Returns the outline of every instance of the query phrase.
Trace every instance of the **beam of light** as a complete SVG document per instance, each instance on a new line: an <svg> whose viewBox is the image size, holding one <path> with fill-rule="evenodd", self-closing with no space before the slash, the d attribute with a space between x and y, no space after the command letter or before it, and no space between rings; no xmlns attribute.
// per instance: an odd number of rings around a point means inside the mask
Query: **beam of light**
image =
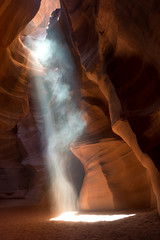
<svg viewBox="0 0 160 240"><path fill-rule="evenodd" d="M110 221L114 221L126 218L135 216L137 214L120 214L106 215L102 215L96 214L98 215L86 214L81 214L77 212L66 212L55 218L51 218L50 221L57 221L74 222L95 222Z"/></svg>
<svg viewBox="0 0 160 240"><path fill-rule="evenodd" d="M72 87L76 85L76 75L75 77L76 67L69 48L67 44L63 44L55 39L42 41L37 41L29 39L28 45L32 46L33 53L31 57L35 58L35 62L40 62L40 66L46 70L42 77L34 77L33 82L34 88L33 95L38 99L37 103L40 110L39 114L35 115L35 118L39 125L43 125L40 131L43 129L45 142L45 157L47 161L48 169L50 175L51 183L49 194L50 194L51 202L53 202L53 206L58 212L71 211L75 210L77 207L77 196L74 187L70 182L66 173L66 168L69 163L69 154L70 144L73 142L82 134L85 124L81 116L81 112L76 105L72 96Z"/></svg>
<svg viewBox="0 0 160 240"><path fill-rule="evenodd" d="M47 40L43 41L43 40L39 41L35 41L34 46L34 50L33 54L42 64L47 62L52 56L52 52L53 42L52 44L52 48L51 45L51 41Z"/></svg>

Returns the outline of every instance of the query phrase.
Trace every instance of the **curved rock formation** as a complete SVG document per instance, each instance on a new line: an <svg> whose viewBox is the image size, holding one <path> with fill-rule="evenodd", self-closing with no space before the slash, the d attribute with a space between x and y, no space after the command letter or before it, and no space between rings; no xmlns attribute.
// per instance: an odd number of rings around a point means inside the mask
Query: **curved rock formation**
<svg viewBox="0 0 160 240"><path fill-rule="evenodd" d="M29 111L28 90L28 61L29 51L23 44L20 38L20 33L34 16L38 10L40 5L40 1L18 1L19 0L13 1L8 0L6 1L0 1L0 30L1 34L0 45L0 114L0 140L1 138L0 157L1 180L0 185L0 196L6 198L11 197L20 198L24 197L28 188L28 184L30 175L29 173L22 164L23 157L27 155L26 151L19 151L23 148L21 143L17 136L17 125L19 121L27 115Z"/></svg>
<svg viewBox="0 0 160 240"><path fill-rule="evenodd" d="M154 134L152 130L154 128L151 122L140 131L138 125L140 125L139 118L147 119L151 119L153 115L159 116L159 102L160 98L158 90L159 88L159 74L156 68L159 61L159 56L155 59L151 53L150 49L152 45L157 45L152 48L159 51L158 42L155 37L160 33L155 33L157 29L153 28L152 20L149 22L149 15L151 8L154 12L157 1L151 1L147 5L144 0L140 3L137 1L131 1L130 3L113 1L73 1L75 2L64 0L62 2L69 18L71 28L72 38L81 58L81 62L86 71L88 78L97 84L101 92L108 102L109 115L111 120L112 130L124 140L132 150L134 155L147 170L147 175L149 175L157 201L158 211L160 211L160 174L149 156L141 151L150 152L154 162L154 154L151 154L152 150L157 147L157 141L147 146L147 132L150 130L153 139L157 139L157 133ZM86 198L87 192L84 193L85 198L83 207L90 208L88 203L90 198ZM138 145L142 145L142 138L146 140L143 144L142 150ZM158 18L158 8L156 11L156 20L160 21ZM133 120L137 119L137 125L134 126ZM140 12L144 16L141 20ZM84 160L83 151L80 152ZM150 29L150 25L153 29L151 33ZM78 151L76 147L75 152ZM156 130L159 132L159 128Z"/></svg>

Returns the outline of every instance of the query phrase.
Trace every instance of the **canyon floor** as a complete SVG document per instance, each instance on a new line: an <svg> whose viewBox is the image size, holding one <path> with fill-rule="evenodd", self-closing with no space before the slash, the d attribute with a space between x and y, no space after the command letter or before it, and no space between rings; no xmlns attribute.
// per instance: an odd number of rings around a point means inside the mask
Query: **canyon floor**
<svg viewBox="0 0 160 240"><path fill-rule="evenodd" d="M160 240L160 219L155 209L140 210L120 212L110 212L96 213L99 214L110 214L108 215L124 213L135 214L134 216L110 222L93 222L95 223L87 222L72 222L50 221L50 217L54 217L49 208L44 207L40 206L29 205L25 205L23 200L18 200L0 200L0 240L53 240L51 239L59 240L63 239L70 240L97 240L95 239L104 240L130 240L134 239L139 240Z"/></svg>

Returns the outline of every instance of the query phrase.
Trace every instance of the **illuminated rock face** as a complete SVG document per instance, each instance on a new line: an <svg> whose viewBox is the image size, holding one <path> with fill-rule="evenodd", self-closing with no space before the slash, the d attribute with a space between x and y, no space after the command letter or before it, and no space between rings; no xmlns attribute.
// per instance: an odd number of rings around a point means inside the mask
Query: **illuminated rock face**
<svg viewBox="0 0 160 240"><path fill-rule="evenodd" d="M21 136L22 134L22 128L28 124L28 117L25 123L25 118L29 111L28 88L28 76L29 72L27 71L29 51L24 46L19 35L20 33L34 16L38 10L40 5L40 1L12 1L9 0L5 1L0 1L0 30L1 34L0 43L0 140L1 144L0 149L0 197L7 197L24 198L28 187L31 172L24 168L22 164L23 159L28 155L27 151L18 137L18 131ZM30 131L33 121L30 121L31 126L26 131ZM21 124L19 120L23 118L23 124ZM32 140L35 142L31 135L30 145Z"/></svg>
<svg viewBox="0 0 160 240"><path fill-rule="evenodd" d="M160 188L159 159L160 129L158 125L159 119L160 94L158 89L160 89L159 78L159 44L159 31L155 24L155 20L159 22L159 9L157 6L157 1L149 1L149 3L134 1L127 2L123 1L86 1L63 1L63 3L67 12L72 30L71 35L74 43L80 56L81 63L85 69L82 90L84 114L87 124L86 135L84 134L84 142L71 150L84 163L86 174L80 197L80 206L84 209L134 207L147 205L151 203L151 194L150 190L149 175L157 201L158 211L160 204ZM100 179L106 178L106 185L102 180L98 182L98 174ZM101 187L105 189L102 195ZM95 186L96 192L91 191ZM99 173L94 174L99 168ZM107 194L109 197L107 203Z"/></svg>
<svg viewBox="0 0 160 240"><path fill-rule="evenodd" d="M61 17L62 25L57 25L57 29L65 30L66 40L75 58L77 66L77 74L81 75L81 83L79 89L81 93L81 106L86 127L85 131L78 141L72 145L71 150L84 166L85 175L79 198L79 205L82 210L89 210L135 208L141 208L151 206L155 201L155 195L158 204L160 204L160 182L159 171L160 167L159 158L160 132L159 115L160 100L159 57L159 34L158 23L160 23L158 1L140 1L136 0L128 1L95 0L91 1L87 0L80 1L76 0L62 0L62 13ZM0 192L2 197L16 197L16 191L18 197L25 197L30 178L34 176L34 169L39 172L38 176L40 187L45 183L42 171L45 167L43 162L42 151L45 147L43 143L43 122L39 110L33 103L38 101L31 86L28 91L28 70L27 65L29 51L24 46L18 36L20 32L33 17L38 10L40 1L23 1L17 1L19 8L15 10L15 6L9 1L4 1L6 5L0 2L0 24L0 30L4 36L0 41L0 88L1 93L0 102L0 150L1 154L0 165ZM33 32L33 36L38 36L31 22L22 34ZM13 12L18 12L14 19L9 11L6 6L10 6ZM62 24L68 19L70 34ZM32 23L39 24L37 16ZM36 71L35 75L41 77L42 73ZM10 28L12 21L17 28ZM30 79L34 77L30 72ZM30 168L23 168L27 164ZM21 8L25 9L23 15ZM71 38L75 48L71 44ZM29 104L28 93L30 100Z"/></svg>

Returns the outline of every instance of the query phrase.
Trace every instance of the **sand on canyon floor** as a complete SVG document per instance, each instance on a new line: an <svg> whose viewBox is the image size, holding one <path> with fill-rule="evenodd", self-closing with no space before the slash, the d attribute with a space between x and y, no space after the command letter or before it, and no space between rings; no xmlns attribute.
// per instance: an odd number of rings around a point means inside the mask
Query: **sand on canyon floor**
<svg viewBox="0 0 160 240"><path fill-rule="evenodd" d="M50 210L46 208L40 206L28 205L26 206L17 199L15 205L9 203L8 199L6 204L5 200L0 200L0 240L53 240L51 239L60 240L97 240L95 239L104 240L130 240L134 239L139 240L160 240L160 218L157 213L156 209L150 209L120 212L102 212L96 214L110 214L108 215L117 214L135 214L134 216L128 217L120 220L105 222L107 221L93 222L72 222L54 221L50 221L50 217L54 217ZM10 200L10 203L13 203L13 200Z"/></svg>

